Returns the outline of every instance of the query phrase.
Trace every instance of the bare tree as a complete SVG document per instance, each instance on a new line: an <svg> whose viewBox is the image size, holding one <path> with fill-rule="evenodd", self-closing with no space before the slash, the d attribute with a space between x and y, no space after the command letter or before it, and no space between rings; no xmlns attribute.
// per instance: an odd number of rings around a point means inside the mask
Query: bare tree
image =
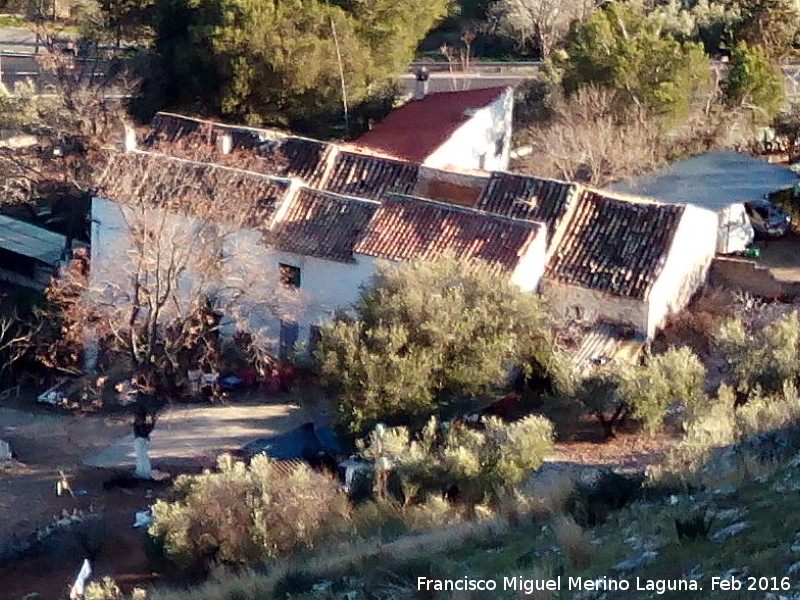
<svg viewBox="0 0 800 600"><path fill-rule="evenodd" d="M109 229L109 238L95 240L90 275L85 283L74 276L60 279L58 287L77 299L69 309L93 336L127 361L134 372L154 369L157 376L154 386L159 393L168 392L177 377L204 360L213 362L221 333L249 332L255 346L266 347L274 342L269 335L275 317L287 317L296 311L300 301L297 291L280 285L278 271L262 263L258 254L263 233L257 227L265 221L276 194L281 192L270 179L212 165L171 159L158 155L131 153L113 155L105 171L99 195L114 198L116 202L95 201L96 215Z"/></svg>
<svg viewBox="0 0 800 600"><path fill-rule="evenodd" d="M614 91L587 86L568 98L558 98L549 106L550 118L546 123L534 123L523 132L523 138L530 148L530 153L513 164L514 171L601 186L646 172L663 164L700 153L716 147L732 145L736 135L743 136L741 111L726 110L715 100L718 90L711 91L707 103L700 106L681 124L673 127L637 106L618 108Z"/></svg>
<svg viewBox="0 0 800 600"><path fill-rule="evenodd" d="M556 101L550 121L543 125L534 125L527 131L532 152L514 166L517 170L531 174L599 185L646 170L658 164L660 131L655 121L637 107L620 112L613 111L614 102L613 93L603 89L590 87L579 90L572 98Z"/></svg>
<svg viewBox="0 0 800 600"><path fill-rule="evenodd" d="M30 322L21 319L16 312L0 316L0 385L9 373L12 365L24 357L33 346L33 340L37 332L37 327Z"/></svg>
<svg viewBox="0 0 800 600"><path fill-rule="evenodd" d="M144 478L151 471L146 448L157 408L167 399L180 393L181 383L188 383L188 370L216 371L222 339L246 332L250 344L264 353L274 346L272 334L278 319L294 316L302 300L297 289L281 286L276 264L272 269L261 252L264 232L258 226L267 222L270 206L281 189L269 178L231 169L139 152L110 155L92 215L103 223L104 230L93 242L90 272L77 268L68 269L49 291L56 304L68 313L60 319L81 325L70 332L83 343L90 368L97 353L110 356L133 373L135 447L137 454L137 475Z"/></svg>
<svg viewBox="0 0 800 600"><path fill-rule="evenodd" d="M586 18L601 2L597 0L500 0L492 5L490 16L494 21L497 29L515 40L519 48L533 47L537 49L543 59L548 58L557 44L566 34L572 22Z"/></svg>

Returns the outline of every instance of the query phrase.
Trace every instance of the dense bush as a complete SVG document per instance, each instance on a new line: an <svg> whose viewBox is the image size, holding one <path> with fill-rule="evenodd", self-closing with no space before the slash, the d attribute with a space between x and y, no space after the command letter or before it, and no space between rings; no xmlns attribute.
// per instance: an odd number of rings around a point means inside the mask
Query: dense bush
<svg viewBox="0 0 800 600"><path fill-rule="evenodd" d="M668 408L677 403L683 404L691 413L704 403L705 396L703 389L706 375L706 371L699 359L687 348L669 349L665 354L650 357L645 365L628 368L623 372L619 392L622 399L628 406L633 417L642 421L645 431L651 434L656 433L662 426Z"/></svg>
<svg viewBox="0 0 800 600"><path fill-rule="evenodd" d="M728 319L722 323L715 336L715 343L730 364L733 383L740 392L749 393L759 388L768 393L782 392L785 381L795 382L800 371L800 313L794 311L779 318L765 327L749 329L740 318Z"/></svg>
<svg viewBox="0 0 800 600"><path fill-rule="evenodd" d="M530 417L508 424L494 417L485 418L483 431L462 426L449 427L443 434L436 419L431 419L418 437L414 439L407 427L390 428L380 436L375 431L361 445L363 454L369 458L387 457L393 468L400 476L407 499L421 492L443 493L456 488L463 499L480 500L486 497L496 497L498 493L516 487L531 470L538 468L553 446L553 426L548 420L537 416Z"/></svg>
<svg viewBox="0 0 800 600"><path fill-rule="evenodd" d="M298 547L311 547L322 536L340 526L348 512L348 503L335 481L302 465L288 473L278 470L267 456L259 455L248 466L225 455L219 459L219 472L205 472L200 475L181 475L174 485L180 499L172 502L159 501L152 507L154 520L149 532L154 537L163 539L165 554L179 565L186 567L216 563L239 565L257 563L266 558L284 554Z"/></svg>
<svg viewBox="0 0 800 600"><path fill-rule="evenodd" d="M540 300L511 283L507 275L490 269L486 265L461 262L450 256L431 262L420 261L381 268L370 285L363 289L351 316L343 315L333 324L324 328L321 342L317 351L322 381L333 396L339 422L356 434L378 421L399 424L417 418L421 425L436 409L440 401L467 396L485 394L505 382L512 367L518 364L536 364L547 370L553 362L553 347L549 321Z"/></svg>

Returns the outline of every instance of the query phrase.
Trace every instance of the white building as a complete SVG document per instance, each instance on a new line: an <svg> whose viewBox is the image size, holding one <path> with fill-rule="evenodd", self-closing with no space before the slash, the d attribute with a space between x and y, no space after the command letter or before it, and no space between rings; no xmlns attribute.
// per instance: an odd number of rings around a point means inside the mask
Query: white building
<svg viewBox="0 0 800 600"><path fill-rule="evenodd" d="M585 189L564 226L565 230L547 265L542 291L555 313L577 322L590 325L602 322L627 325L640 334L651 338L670 315L682 309L705 282L716 247L717 217L715 213L692 205L673 205L626 197L614 197L601 192Z"/></svg>
<svg viewBox="0 0 800 600"><path fill-rule="evenodd" d="M237 198L257 199L263 210L256 221L228 236L220 250L220 279L248 279L260 286L254 297L266 297L278 286L293 298L281 297L286 308L280 316L252 307L243 307L252 328L275 341L275 350L285 359L298 344L313 347L321 323L329 319L337 308L351 306L380 263L434 258L446 250L465 260L478 259L503 272L525 291L536 291L545 269L546 225L509 218L472 209L400 195L391 195L381 203L306 187L301 184L219 166L139 151L116 155L104 176L103 195L135 202L141 212L143 204L150 213L161 214L165 189L159 174L170 173L183 178L183 185L173 192L169 207L225 202L229 208L216 212L223 223L225 210L234 210ZM135 210L125 204L99 197L92 204L92 289L124 288L132 271L124 266L136 239L131 230ZM195 233L201 222L184 212L171 210L162 218L173 237L179 226L196 243ZM192 296L191 267L187 267L182 284L184 295Z"/></svg>
<svg viewBox="0 0 800 600"><path fill-rule="evenodd" d="M428 167L447 169L503 170L508 168L512 129L513 91L509 86L474 90L428 94L420 93L407 103L395 110L369 131L353 142L354 146Z"/></svg>

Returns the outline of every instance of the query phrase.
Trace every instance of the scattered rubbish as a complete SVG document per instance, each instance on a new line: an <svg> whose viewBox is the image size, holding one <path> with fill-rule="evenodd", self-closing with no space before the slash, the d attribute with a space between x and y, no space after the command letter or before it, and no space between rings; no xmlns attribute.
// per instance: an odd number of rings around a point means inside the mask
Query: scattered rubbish
<svg viewBox="0 0 800 600"><path fill-rule="evenodd" d="M152 469L150 475L151 480L159 482L168 480L172 477L169 473L157 470L158 469Z"/></svg>
<svg viewBox="0 0 800 600"><path fill-rule="evenodd" d="M57 390L50 389L44 392L38 396L37 401L41 403L44 403L56 406L62 403L64 399L63 393Z"/></svg>
<svg viewBox="0 0 800 600"><path fill-rule="evenodd" d="M135 516L135 521L133 527L137 529L144 528L148 528L152 524L153 520L151 511L147 509L148 510L136 511Z"/></svg>

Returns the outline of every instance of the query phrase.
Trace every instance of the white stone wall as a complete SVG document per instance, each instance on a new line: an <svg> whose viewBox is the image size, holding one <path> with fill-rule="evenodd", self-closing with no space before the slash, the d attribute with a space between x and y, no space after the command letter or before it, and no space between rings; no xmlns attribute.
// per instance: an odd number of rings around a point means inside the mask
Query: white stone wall
<svg viewBox="0 0 800 600"><path fill-rule="evenodd" d="M473 117L459 127L450 138L424 161L424 166L439 168L451 167L465 169L508 170L512 131L513 91L509 88L491 104L475 112ZM496 152L500 141L500 153Z"/></svg>
<svg viewBox="0 0 800 600"><path fill-rule="evenodd" d="M336 308L349 305L357 298L360 286L368 281L375 271L375 261L370 257L358 255L355 263L344 263L277 251L265 246L262 241L262 232L254 230L241 230L226 237L222 252L230 273L247 279L248 297L261 301L272 298L273 302L268 306L242 304L237 309L244 315L250 329L259 333L259 337L271 340L277 351L281 318L297 321L299 327L298 342L307 343L311 326L327 319ZM127 285L125 274L131 272L125 267L131 247L131 238L123 209L115 203L95 197L92 208L92 254L91 287L99 291L109 283L120 286ZM295 293L279 287L279 264L285 264L300 268L301 286ZM235 330L232 318L222 323L223 333L232 334ZM169 215L177 222L192 223L187 217Z"/></svg>
<svg viewBox="0 0 800 600"><path fill-rule="evenodd" d="M673 239L669 254L659 277L651 289L649 296L649 312L647 330L648 336L652 337L668 316L684 308L696 291L706 282L709 268L716 252L719 226L718 215L712 211L689 205L685 209Z"/></svg>
<svg viewBox="0 0 800 600"><path fill-rule="evenodd" d="M743 251L751 244L754 238L754 230L742 203L737 203L726 207L718 213L718 239L716 251L720 254L728 254Z"/></svg>
<svg viewBox="0 0 800 600"><path fill-rule="evenodd" d="M546 226L542 225L539 233L536 238L526 250L525 254L521 259L511 276L511 282L520 287L523 291L532 292L537 292L543 276L546 264Z"/></svg>

